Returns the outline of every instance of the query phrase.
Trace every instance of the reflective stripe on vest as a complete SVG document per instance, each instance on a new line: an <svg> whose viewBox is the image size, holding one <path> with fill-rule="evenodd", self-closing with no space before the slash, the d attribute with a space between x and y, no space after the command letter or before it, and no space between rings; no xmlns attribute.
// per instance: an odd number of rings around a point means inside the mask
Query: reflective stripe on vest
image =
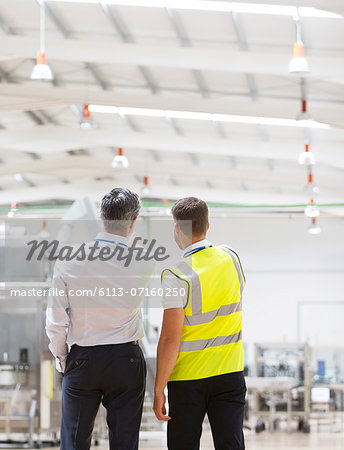
<svg viewBox="0 0 344 450"><path fill-rule="evenodd" d="M179 351L183 352L192 351L200 351L210 347L216 347L229 344L231 343L235 343L241 340L242 336L242 331L228 336L219 336L215 338L202 340L188 341L181 342Z"/></svg>
<svg viewBox="0 0 344 450"><path fill-rule="evenodd" d="M242 269L239 258L237 260L236 257L237 256L234 251L228 247L224 246L221 246L222 249L228 254L229 254L232 259L232 260L237 271L240 283L240 290L241 296L244 286L244 278L243 274Z"/></svg>
<svg viewBox="0 0 344 450"><path fill-rule="evenodd" d="M191 282L191 299L198 299L193 306L193 314L202 314L202 294L200 281L199 277L195 271L194 271L190 265L183 261L181 261L177 266L189 279ZM173 273L173 268L172 271ZM190 296L190 291L189 294Z"/></svg>
<svg viewBox="0 0 344 450"><path fill-rule="evenodd" d="M214 320L218 316L226 316L230 314L242 311L242 301L234 303L227 305L222 305L219 309L203 313L198 316L186 316L184 322L187 325L198 325L208 323Z"/></svg>
<svg viewBox="0 0 344 450"><path fill-rule="evenodd" d="M239 258L230 248L222 246L203 249L185 258L175 266L168 270L188 283L188 299L185 308L185 316L178 358L169 381L179 380L198 379L243 370L243 357L241 324L242 304L242 296L245 280Z"/></svg>

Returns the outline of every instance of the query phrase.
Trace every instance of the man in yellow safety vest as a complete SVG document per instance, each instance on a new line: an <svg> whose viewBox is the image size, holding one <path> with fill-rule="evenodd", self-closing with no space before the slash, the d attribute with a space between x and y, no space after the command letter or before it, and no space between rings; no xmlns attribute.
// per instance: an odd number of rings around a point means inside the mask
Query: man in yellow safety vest
<svg viewBox="0 0 344 450"><path fill-rule="evenodd" d="M198 450L204 417L208 414L215 450L236 449L244 450L243 424L246 388L243 372L242 317L242 292L246 281L238 255L228 245L214 246L205 238L209 227L207 203L199 199L190 197L177 201L172 209L175 240L184 253L181 261L174 266L162 272L163 301L164 315L157 353L157 370L155 386L154 413L159 420L168 421L167 438L169 450ZM167 384L169 411L167 416L165 405L166 399L164 393Z"/></svg>

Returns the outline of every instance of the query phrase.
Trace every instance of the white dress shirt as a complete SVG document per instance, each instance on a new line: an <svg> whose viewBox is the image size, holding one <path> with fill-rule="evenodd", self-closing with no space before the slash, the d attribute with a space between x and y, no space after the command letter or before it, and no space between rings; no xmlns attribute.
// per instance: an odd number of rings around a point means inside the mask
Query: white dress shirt
<svg viewBox="0 0 344 450"><path fill-rule="evenodd" d="M176 276L171 272L167 270L164 275L162 279L162 286L164 293L162 300L162 304L164 309L176 308L185 308L188 300L187 294L188 292L188 285L186 281L182 280ZM197 242L185 248L183 252L183 258L201 249L210 247L212 246L211 242L206 239ZM178 295L168 295L165 293L170 293L174 288Z"/></svg>
<svg viewBox="0 0 344 450"><path fill-rule="evenodd" d="M50 343L49 347L56 359L56 369L63 373L65 369L65 362L68 352L68 346L75 344L82 346L91 346L105 344L118 344L138 340L144 336L144 332L141 311L141 303L144 297L141 290L147 287L154 273L154 261L136 261L134 256L127 268L124 260L119 261L116 256L106 261L88 259L90 255L90 247L94 245L94 241L85 245L86 257L81 260L74 258L69 261L56 261L47 311L46 322L46 330ZM96 241L99 248L95 254L99 254L100 248L107 247L111 252L115 248L122 248L123 256L128 255L128 238L110 233L102 232L97 235Z"/></svg>

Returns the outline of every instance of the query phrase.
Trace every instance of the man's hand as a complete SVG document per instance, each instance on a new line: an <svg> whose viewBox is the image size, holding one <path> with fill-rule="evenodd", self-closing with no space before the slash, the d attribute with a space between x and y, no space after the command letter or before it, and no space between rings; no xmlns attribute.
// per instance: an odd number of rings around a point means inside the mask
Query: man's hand
<svg viewBox="0 0 344 450"><path fill-rule="evenodd" d="M167 421L171 419L171 417L167 416L166 408L165 405L166 401L166 397L164 393L163 392L158 394L156 393L155 392L153 410L157 419L161 421Z"/></svg>
<svg viewBox="0 0 344 450"><path fill-rule="evenodd" d="M63 356L65 357L56 357L55 360L56 370L62 374L63 376L66 368L66 364L67 356Z"/></svg>

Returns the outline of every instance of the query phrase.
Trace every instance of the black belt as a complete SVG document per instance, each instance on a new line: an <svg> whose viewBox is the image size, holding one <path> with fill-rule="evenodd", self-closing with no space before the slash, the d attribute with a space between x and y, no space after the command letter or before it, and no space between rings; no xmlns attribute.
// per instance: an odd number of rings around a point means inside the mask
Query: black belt
<svg viewBox="0 0 344 450"><path fill-rule="evenodd" d="M133 341L121 343L111 344L99 344L92 346L82 346L75 344L72 345L71 348L75 348L73 347L80 348L88 348L103 347L107 347L125 345L139 345L139 341L137 340Z"/></svg>

